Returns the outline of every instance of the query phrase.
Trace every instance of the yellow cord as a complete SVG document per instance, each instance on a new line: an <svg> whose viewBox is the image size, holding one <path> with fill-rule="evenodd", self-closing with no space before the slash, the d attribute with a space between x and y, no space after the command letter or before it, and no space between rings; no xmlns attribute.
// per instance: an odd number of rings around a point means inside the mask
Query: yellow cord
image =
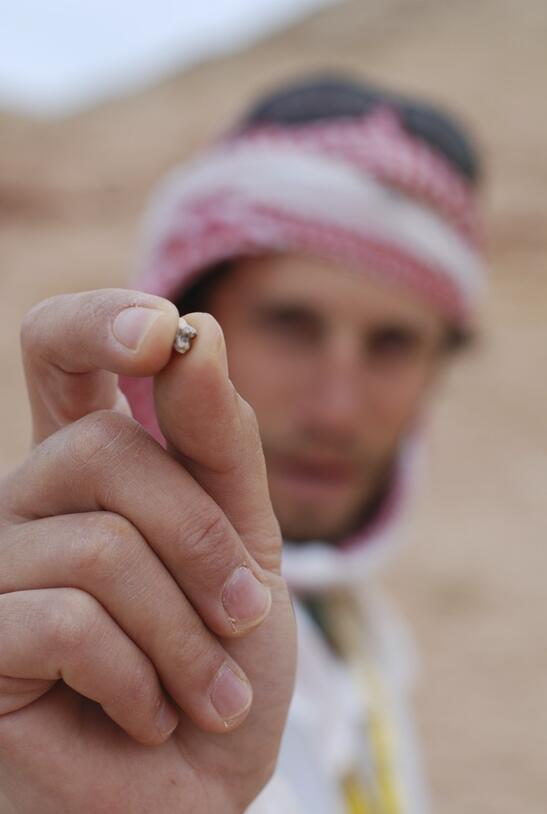
<svg viewBox="0 0 547 814"><path fill-rule="evenodd" d="M371 802L367 797L365 790L360 780L355 773L350 773L342 780L342 787L348 814L376 814L375 810Z"/></svg>
<svg viewBox="0 0 547 814"><path fill-rule="evenodd" d="M398 781L395 759L396 747L396 731L390 720L389 704L381 677L364 653L359 619L351 602L332 599L327 603L325 620L331 639L337 646L339 653L349 664L362 696L367 712L367 733L374 762L373 769L373 788L369 790L357 771L352 771L344 778L342 785L348 814L404 814L402 790Z"/></svg>

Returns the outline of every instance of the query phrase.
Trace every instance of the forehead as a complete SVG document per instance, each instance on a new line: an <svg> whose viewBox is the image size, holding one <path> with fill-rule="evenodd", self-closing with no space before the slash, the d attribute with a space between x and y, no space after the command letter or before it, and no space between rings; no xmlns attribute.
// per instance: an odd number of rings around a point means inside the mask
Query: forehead
<svg viewBox="0 0 547 814"><path fill-rule="evenodd" d="M229 296L244 305L276 303L303 307L329 317L364 323L369 322L402 321L418 326L434 328L439 326L442 320L433 307L422 301L414 294L378 278L372 273L347 267L327 259L294 253L280 253L239 260L228 277L226 289Z"/></svg>

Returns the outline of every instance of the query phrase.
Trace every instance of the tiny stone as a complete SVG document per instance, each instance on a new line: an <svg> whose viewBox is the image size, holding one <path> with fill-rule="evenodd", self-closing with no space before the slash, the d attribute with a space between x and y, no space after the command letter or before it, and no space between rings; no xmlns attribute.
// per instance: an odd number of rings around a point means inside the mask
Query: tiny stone
<svg viewBox="0 0 547 814"><path fill-rule="evenodd" d="M181 317L179 320L179 327L178 327L174 342L174 349L179 353L183 354L189 351L191 347L193 339L197 336L197 331L187 323L185 319Z"/></svg>

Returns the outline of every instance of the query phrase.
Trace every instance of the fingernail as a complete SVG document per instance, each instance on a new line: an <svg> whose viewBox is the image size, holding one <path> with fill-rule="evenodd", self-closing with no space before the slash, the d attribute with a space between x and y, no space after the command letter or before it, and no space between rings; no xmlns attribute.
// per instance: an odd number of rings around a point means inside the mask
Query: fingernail
<svg viewBox="0 0 547 814"><path fill-rule="evenodd" d="M177 726L178 722L178 716L169 703L164 698L156 716L156 725L158 730L163 736L167 736L171 734Z"/></svg>
<svg viewBox="0 0 547 814"><path fill-rule="evenodd" d="M113 334L119 342L132 351L138 350L151 327L157 319L164 313L158 309L136 306L123 309L115 318L112 326Z"/></svg>
<svg viewBox="0 0 547 814"><path fill-rule="evenodd" d="M252 690L249 683L238 676L226 663L218 673L213 683L210 696L213 705L221 718L227 725L242 714L250 706L252 699Z"/></svg>
<svg viewBox="0 0 547 814"><path fill-rule="evenodd" d="M222 596L222 602L230 620L236 628L254 626L264 619L270 610L271 602L271 591L258 580L248 566L239 566L229 579L224 588Z"/></svg>

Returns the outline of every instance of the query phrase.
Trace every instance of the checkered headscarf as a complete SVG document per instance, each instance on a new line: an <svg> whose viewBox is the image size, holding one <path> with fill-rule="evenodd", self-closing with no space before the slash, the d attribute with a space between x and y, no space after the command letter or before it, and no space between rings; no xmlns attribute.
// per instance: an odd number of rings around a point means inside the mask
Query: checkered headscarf
<svg viewBox="0 0 547 814"><path fill-rule="evenodd" d="M149 212L143 268L137 283L142 290L176 301L209 268L226 259L273 251L300 251L333 259L362 274L371 275L420 296L443 314L452 325L466 327L485 281L477 239L477 220L472 183L437 149L405 130L395 108L383 104L367 115L326 119L298 124L261 123L231 134L192 162L174 171L161 186ZM286 549L285 567L293 587L330 585L358 578L383 559L393 535L394 521L399 517L411 457L407 451L401 458L392 490L373 527L363 530L337 550L321 544ZM121 379L135 416L157 439L162 440L154 412L151 379Z"/></svg>

